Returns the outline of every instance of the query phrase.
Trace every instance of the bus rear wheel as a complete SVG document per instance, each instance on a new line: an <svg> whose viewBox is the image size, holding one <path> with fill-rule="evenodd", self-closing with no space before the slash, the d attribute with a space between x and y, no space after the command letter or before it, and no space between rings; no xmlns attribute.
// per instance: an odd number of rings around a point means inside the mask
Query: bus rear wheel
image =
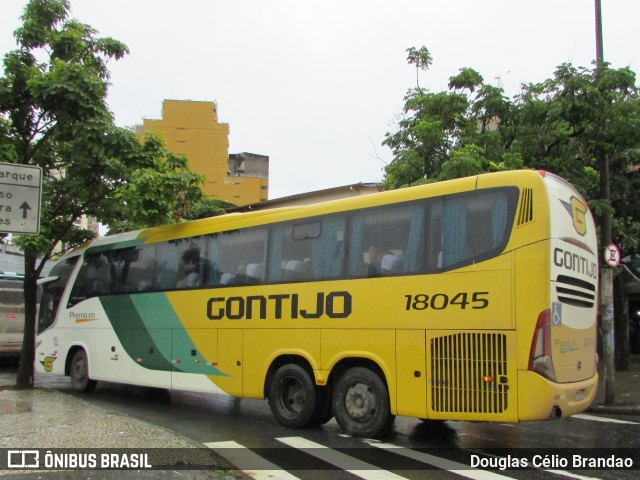
<svg viewBox="0 0 640 480"><path fill-rule="evenodd" d="M315 419L316 407L316 391L314 383L308 372L301 366L294 364L288 364L278 368L269 384L268 399L272 413L279 423L290 428L303 428L310 425Z"/></svg>
<svg viewBox="0 0 640 480"><path fill-rule="evenodd" d="M391 427L395 417L390 412L390 403L387 388L385 384L378 374L367 368L361 367L353 367L348 370L338 379L334 393L334 412L337 422L345 433L359 437L373 438L387 433Z"/></svg>
<svg viewBox="0 0 640 480"><path fill-rule="evenodd" d="M88 362L86 352L83 350L79 350L73 356L70 367L70 377L73 390L81 392L90 392L94 390L98 382L90 379L88 372Z"/></svg>

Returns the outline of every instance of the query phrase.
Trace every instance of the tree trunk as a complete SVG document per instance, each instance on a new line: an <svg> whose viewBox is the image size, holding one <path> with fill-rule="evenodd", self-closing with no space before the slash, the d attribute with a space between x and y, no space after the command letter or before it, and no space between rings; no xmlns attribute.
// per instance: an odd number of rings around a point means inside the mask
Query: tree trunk
<svg viewBox="0 0 640 480"><path fill-rule="evenodd" d="M34 374L36 317L37 295L37 280L36 263L37 259L36 255L32 249L28 248L25 251L24 261L25 273L24 285L25 307L25 319L22 351L19 364L16 385L16 389L29 389L33 387L34 381Z"/></svg>

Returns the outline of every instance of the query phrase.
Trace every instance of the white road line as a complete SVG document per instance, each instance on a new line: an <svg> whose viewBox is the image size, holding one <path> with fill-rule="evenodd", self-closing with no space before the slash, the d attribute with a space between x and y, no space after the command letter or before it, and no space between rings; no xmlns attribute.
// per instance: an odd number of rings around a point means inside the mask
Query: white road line
<svg viewBox="0 0 640 480"><path fill-rule="evenodd" d="M204 445L214 450L246 474L257 480L299 480L298 477L292 475L240 444L234 441L207 442ZM250 467L246 469L242 467Z"/></svg>
<svg viewBox="0 0 640 480"><path fill-rule="evenodd" d="M602 480L597 477L589 477L562 470L545 470L545 471L556 474L571 478L578 480Z"/></svg>
<svg viewBox="0 0 640 480"><path fill-rule="evenodd" d="M512 478L484 470L473 470L470 466L439 457L392 444L386 443L371 442L370 445L398 454L403 456L456 474L474 480L499 480L510 479Z"/></svg>
<svg viewBox="0 0 640 480"><path fill-rule="evenodd" d="M513 478L483 470L472 470L469 466L435 456L427 454L391 444L371 442L370 445L389 450L404 456L451 472L474 480L488 480L509 479ZM564 476L578 480L600 480L599 478L585 476L562 470L540 469L540 470L555 474Z"/></svg>
<svg viewBox="0 0 640 480"><path fill-rule="evenodd" d="M287 445L302 451L366 480L379 480L406 479L403 477L360 460L317 443L313 442L302 437L283 437L275 439Z"/></svg>
<svg viewBox="0 0 640 480"><path fill-rule="evenodd" d="M585 420L595 421L600 422L607 423L624 424L639 425L640 423L628 421L614 419L605 417L601 417L592 415L584 414L577 414L572 416L568 418L577 418Z"/></svg>

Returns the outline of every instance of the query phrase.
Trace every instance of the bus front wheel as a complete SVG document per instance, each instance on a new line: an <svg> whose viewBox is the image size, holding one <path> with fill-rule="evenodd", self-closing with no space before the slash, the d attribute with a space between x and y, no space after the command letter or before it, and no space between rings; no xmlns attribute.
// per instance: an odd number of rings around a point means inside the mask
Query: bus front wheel
<svg viewBox="0 0 640 480"><path fill-rule="evenodd" d="M96 380L91 380L89 377L87 356L85 350L79 350L73 356L70 367L70 377L73 390L81 392L90 392L94 390L97 384Z"/></svg>
<svg viewBox="0 0 640 480"><path fill-rule="evenodd" d="M271 381L268 392L268 400L272 413L279 423L285 426L293 428L302 428L307 426L313 421L316 407L316 391L314 383L308 372L301 366L294 364L288 364L278 368Z"/></svg>
<svg viewBox="0 0 640 480"><path fill-rule="evenodd" d="M388 392L385 384L378 374L367 368L361 367L353 367L348 370L338 379L334 393L334 412L336 420L344 432L352 436L372 438L387 433L395 418L390 412L390 405Z"/></svg>

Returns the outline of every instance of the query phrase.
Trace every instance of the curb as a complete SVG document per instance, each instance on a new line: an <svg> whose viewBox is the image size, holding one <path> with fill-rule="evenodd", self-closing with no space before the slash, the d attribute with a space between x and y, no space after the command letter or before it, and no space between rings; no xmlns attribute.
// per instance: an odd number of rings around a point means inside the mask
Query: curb
<svg viewBox="0 0 640 480"><path fill-rule="evenodd" d="M591 405L585 412L596 413L617 414L624 415L640 415L640 406L638 405L617 406L613 405Z"/></svg>

